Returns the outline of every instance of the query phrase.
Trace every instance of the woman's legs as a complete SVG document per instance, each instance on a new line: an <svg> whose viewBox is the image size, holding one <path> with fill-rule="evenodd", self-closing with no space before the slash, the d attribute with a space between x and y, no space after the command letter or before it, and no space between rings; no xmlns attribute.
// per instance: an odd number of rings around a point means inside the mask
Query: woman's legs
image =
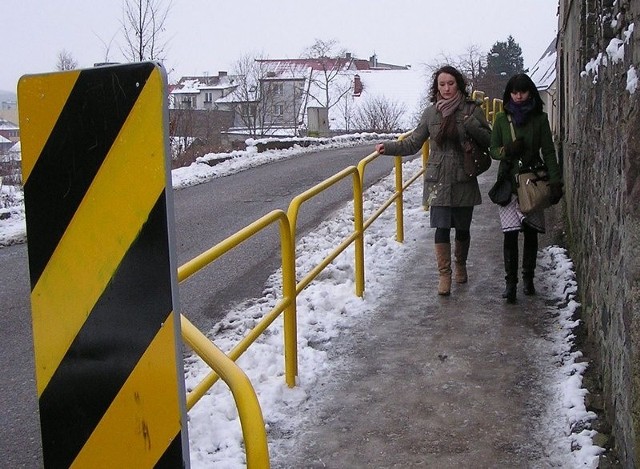
<svg viewBox="0 0 640 469"><path fill-rule="evenodd" d="M504 260L506 287L503 297L507 298L507 303L516 303L516 298L518 275L518 231L510 231L504 233L503 254Z"/></svg>
<svg viewBox="0 0 640 469"><path fill-rule="evenodd" d="M455 236L455 279L457 283L462 284L467 282L468 280L466 265L470 244L470 230L464 230L456 229Z"/></svg>
<svg viewBox="0 0 640 469"><path fill-rule="evenodd" d="M524 237L522 267L523 289L524 295L535 295L535 289L533 281L536 265L538 246L538 232L524 224L523 229Z"/></svg>
<svg viewBox="0 0 640 469"><path fill-rule="evenodd" d="M439 277L438 294L441 295L446 296L450 294L451 284L451 254L450 229L446 228L436 228L435 237L435 250L438 272L439 270Z"/></svg>

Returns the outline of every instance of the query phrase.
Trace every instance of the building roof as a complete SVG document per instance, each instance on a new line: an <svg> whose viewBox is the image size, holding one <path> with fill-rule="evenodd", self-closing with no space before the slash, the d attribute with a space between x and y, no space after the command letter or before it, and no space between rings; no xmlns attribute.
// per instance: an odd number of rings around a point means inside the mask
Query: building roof
<svg viewBox="0 0 640 469"><path fill-rule="evenodd" d="M238 83L236 76L230 76L225 73L227 72L219 72L218 76L192 76L182 77L177 84L172 86L171 93L176 94L196 94L201 91L212 90L221 90L232 89L236 87Z"/></svg>
<svg viewBox="0 0 640 469"><path fill-rule="evenodd" d="M556 76L556 60L557 56L556 45L556 39L554 38L542 56L530 70L529 75L532 80L536 85L539 90L546 90L555 82Z"/></svg>
<svg viewBox="0 0 640 469"><path fill-rule="evenodd" d="M12 122L2 119L0 119L0 130L19 130L18 126Z"/></svg>
<svg viewBox="0 0 640 469"><path fill-rule="evenodd" d="M281 59L257 59L261 63L268 64L273 67L273 71L278 74L293 67L310 68L315 71L331 69L340 71L353 70L406 70L411 67L407 65L397 65L379 62L375 54L367 59L361 59L353 57L350 53L346 53L344 57L334 58L327 57L315 58Z"/></svg>

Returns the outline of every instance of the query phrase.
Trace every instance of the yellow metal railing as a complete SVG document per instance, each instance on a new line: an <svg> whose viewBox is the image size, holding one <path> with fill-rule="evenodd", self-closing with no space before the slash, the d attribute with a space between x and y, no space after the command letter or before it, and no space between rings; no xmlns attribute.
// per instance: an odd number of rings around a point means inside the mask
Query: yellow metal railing
<svg viewBox="0 0 640 469"><path fill-rule="evenodd" d="M279 221L282 262L283 297L235 347L225 355L182 315L182 339L213 369L187 394L187 410L191 409L221 377L231 389L239 412L246 450L248 467L269 467L268 451L263 417L253 389L246 376L235 362L280 314L284 312L285 377L288 386L293 388L297 374L297 335L296 296L328 265L351 244L355 242L356 295L362 297L364 293L364 249L363 232L394 201L401 205L396 215L398 241L403 241L402 192L423 173L428 155L428 143L423 150L423 168L406 183L402 182L402 157L395 157L396 191L365 223L363 219L363 186L365 166L380 155L375 151L359 162L358 167L350 166L292 199L287 214L280 210L274 210L181 266L178 270L178 281L183 282L250 237L274 223ZM354 231L296 284L295 259L295 241L297 217L302 204L350 175L353 181ZM252 442L246 441L250 433Z"/></svg>
<svg viewBox="0 0 640 469"><path fill-rule="evenodd" d="M288 386L293 388L298 371L297 356L297 327L296 298L330 263L353 242L355 249L355 294L362 298L365 288L364 255L364 232L392 203L396 202L396 238L398 242L404 242L403 205L403 192L424 174L429 156L429 145L427 141L422 148L422 168L405 182L402 172L402 157L394 156L395 192L365 220L363 212L363 191L366 166L381 155L376 151L361 159L357 166L350 166L292 199L286 213L281 210L274 210L178 268L178 281L182 282L258 232L275 223L279 222L282 263L282 298L234 348L226 354L219 349L182 315L182 338L213 370L187 394L187 410L191 409L221 377L231 389L238 409L246 448L248 468L269 468L269 458L264 421L254 389L244 373L235 362L248 348L273 322L280 314L284 312L285 379ZM298 214L303 203L350 176L353 184L354 228L352 233L348 236L296 284L295 257L295 243ZM484 93L474 92L473 98L483 100L483 109L486 115L493 118L502 108L502 101L493 99L493 108L489 111L489 99L484 97ZM411 132L400 135L399 139L405 139Z"/></svg>
<svg viewBox="0 0 640 469"><path fill-rule="evenodd" d="M503 100L495 98L492 100L486 96L484 92L478 90L474 90L472 94L472 99L482 101L481 107L485 114L485 119L493 125L495 118L498 113L503 111Z"/></svg>
<svg viewBox="0 0 640 469"><path fill-rule="evenodd" d="M181 314L182 336L186 344L208 364L213 370L195 386L187 396L187 410L191 409L205 394L218 379L222 378L231 390L237 405L246 449L248 468L269 468L269 458L265 427L262 413L254 389L246 376L235 362L284 310L285 372L286 383L291 387L295 384L295 377L297 373L297 343L296 320L294 248L288 218L282 210L274 210L178 268L178 281L182 282L217 259L250 237L274 223L279 222L281 244L283 297L276 305L227 355L221 351Z"/></svg>
<svg viewBox="0 0 640 469"><path fill-rule="evenodd" d="M339 244L339 246L335 249L299 281L296 287L296 295L300 293L316 276L353 242L355 242L355 249L356 295L362 297L364 292L364 253L363 230L363 212L362 179L356 167L350 166L297 196L291 202L287 213L291 229L291 238L295 241L297 219L300 207L303 203L327 189L348 176L352 176L353 184L354 219L354 232Z"/></svg>

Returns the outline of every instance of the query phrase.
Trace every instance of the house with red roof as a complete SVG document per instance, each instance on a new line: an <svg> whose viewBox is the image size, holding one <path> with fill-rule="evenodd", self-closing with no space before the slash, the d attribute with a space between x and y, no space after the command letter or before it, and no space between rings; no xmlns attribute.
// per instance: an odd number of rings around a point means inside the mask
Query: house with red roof
<svg viewBox="0 0 640 469"><path fill-rule="evenodd" d="M232 77L221 71L217 77L184 77L170 91L170 109L215 110L232 114L231 124L225 132L228 141L243 140L249 137L279 137L302 136L311 133L316 135L355 130L355 121L351 115L359 108L360 104L370 99L384 99L385 90L381 90L381 86L390 86L386 92L392 100L399 94L403 95L403 101L395 103L402 113L413 116L413 107L421 102L418 93L424 91L422 84L415 86L417 79L422 80L421 74L413 71L409 65L396 65L379 61L376 55L361 60L349 53L339 57L302 58L286 59L256 59L253 63L247 64L245 72ZM398 130L413 125L413 120L408 118L404 122L397 124ZM323 128L312 128L316 122L323 122ZM377 79L387 74L387 80Z"/></svg>

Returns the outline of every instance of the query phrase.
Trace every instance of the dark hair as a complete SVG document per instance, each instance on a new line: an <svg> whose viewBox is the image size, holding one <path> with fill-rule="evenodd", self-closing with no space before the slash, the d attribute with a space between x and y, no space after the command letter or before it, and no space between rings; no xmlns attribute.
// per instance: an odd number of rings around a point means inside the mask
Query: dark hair
<svg viewBox="0 0 640 469"><path fill-rule="evenodd" d="M505 105L511 101L511 92L529 92L531 98L533 98L535 105L532 111L535 115L543 112L543 103L538 90L535 84L527 74L521 73L510 78L506 85L503 96L503 105Z"/></svg>
<svg viewBox="0 0 640 469"><path fill-rule="evenodd" d="M465 98L468 97L467 84L465 79L459 70L454 67L447 65L441 67L433 73L433 78L432 85L430 91L430 100L433 104L437 101L438 91L438 78L440 74L445 73L451 75L455 78L458 89L463 95Z"/></svg>

